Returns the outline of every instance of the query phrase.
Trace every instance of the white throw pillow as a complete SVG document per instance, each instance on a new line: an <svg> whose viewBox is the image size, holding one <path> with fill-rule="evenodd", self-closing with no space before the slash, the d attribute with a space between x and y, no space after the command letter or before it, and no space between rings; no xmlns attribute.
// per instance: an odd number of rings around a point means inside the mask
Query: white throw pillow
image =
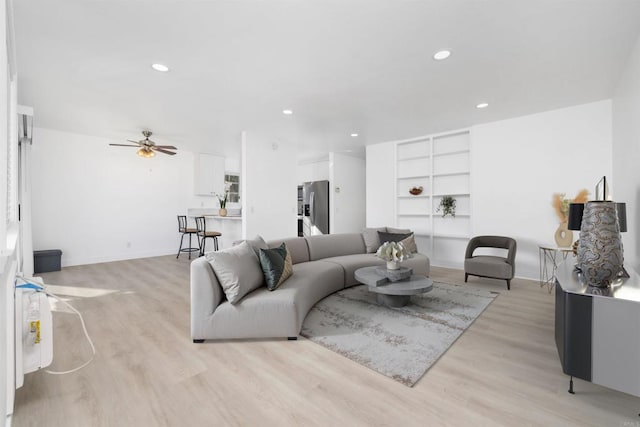
<svg viewBox="0 0 640 427"><path fill-rule="evenodd" d="M264 276L258 259L252 247L245 240L239 244L228 249L207 253L207 259L211 265L218 280L228 300L231 304L235 304L241 300L245 295L258 288L264 285Z"/></svg>

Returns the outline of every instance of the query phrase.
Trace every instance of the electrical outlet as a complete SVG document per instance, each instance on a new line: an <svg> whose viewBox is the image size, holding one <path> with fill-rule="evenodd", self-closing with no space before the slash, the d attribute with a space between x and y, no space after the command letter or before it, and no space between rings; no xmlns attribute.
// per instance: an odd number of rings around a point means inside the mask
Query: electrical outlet
<svg viewBox="0 0 640 427"><path fill-rule="evenodd" d="M132 244L131 246L131 242L126 242L126 246L127 248L131 248Z"/></svg>

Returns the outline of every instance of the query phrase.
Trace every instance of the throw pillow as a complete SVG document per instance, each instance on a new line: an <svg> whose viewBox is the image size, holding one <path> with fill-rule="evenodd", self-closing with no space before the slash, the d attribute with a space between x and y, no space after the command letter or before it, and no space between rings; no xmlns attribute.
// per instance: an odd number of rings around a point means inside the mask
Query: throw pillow
<svg viewBox="0 0 640 427"><path fill-rule="evenodd" d="M366 248L366 253L375 253L379 247L381 243L379 239L378 232L387 232L387 227L382 227L380 228L366 228L362 233L363 238Z"/></svg>
<svg viewBox="0 0 640 427"><path fill-rule="evenodd" d="M412 230L408 229L401 229L397 228L387 227L387 228L386 232L396 234L407 234L412 233Z"/></svg>
<svg viewBox="0 0 640 427"><path fill-rule="evenodd" d="M291 255L284 242L279 247L271 249L260 249L260 262L264 277L268 290L273 291L285 281L293 274L292 260Z"/></svg>
<svg viewBox="0 0 640 427"><path fill-rule="evenodd" d="M231 304L236 304L247 294L263 285L264 279L259 263L254 251L248 243L245 241L237 245L221 251L211 252L207 257L222 288L228 300Z"/></svg>
<svg viewBox="0 0 640 427"><path fill-rule="evenodd" d="M246 241L253 249L256 254L256 256L259 256L259 250L262 249L267 249L268 247L267 243L264 240L260 235L256 235L256 237L252 240L246 239L248 240L241 240L232 242L234 247L244 241Z"/></svg>
<svg viewBox="0 0 640 427"><path fill-rule="evenodd" d="M386 242L400 242L405 239L412 235L414 233L392 233L382 232L378 231L380 245Z"/></svg>
<svg viewBox="0 0 640 427"><path fill-rule="evenodd" d="M400 241L406 249L410 251L412 253L416 253L418 252L417 247L414 236L414 233L411 233L409 236L404 239Z"/></svg>

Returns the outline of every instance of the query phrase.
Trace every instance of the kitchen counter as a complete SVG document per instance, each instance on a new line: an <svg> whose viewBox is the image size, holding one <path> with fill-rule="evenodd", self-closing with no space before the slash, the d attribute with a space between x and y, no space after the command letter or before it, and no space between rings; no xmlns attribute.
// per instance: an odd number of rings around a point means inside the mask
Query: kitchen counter
<svg viewBox="0 0 640 427"><path fill-rule="evenodd" d="M195 222L194 218L200 216L204 216L206 221L206 231L219 231L222 235L218 238L219 244L219 249L223 249L231 247L234 242L242 239L242 223L243 217L238 215L226 216L218 216L219 208L189 208L187 211L188 220L191 226L195 227ZM209 250L209 244L207 244L207 250Z"/></svg>
<svg viewBox="0 0 640 427"><path fill-rule="evenodd" d="M222 220L242 220L242 216L223 216L211 214L206 214L201 216L205 216L203 217L207 218Z"/></svg>

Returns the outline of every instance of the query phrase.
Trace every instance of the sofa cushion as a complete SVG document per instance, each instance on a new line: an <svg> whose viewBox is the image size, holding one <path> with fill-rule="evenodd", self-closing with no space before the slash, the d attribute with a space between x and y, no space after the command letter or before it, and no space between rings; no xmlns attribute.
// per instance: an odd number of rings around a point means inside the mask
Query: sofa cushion
<svg viewBox="0 0 640 427"><path fill-rule="evenodd" d="M260 249L267 249L268 247L267 243L264 240L260 235L255 235L257 236L253 239L249 239L245 240L252 248L256 254L256 256L259 256L259 253ZM233 247L239 244L243 241L242 240L233 242Z"/></svg>
<svg viewBox="0 0 640 427"><path fill-rule="evenodd" d="M306 238L309 249L310 260L318 260L326 258L344 255L361 254L365 254L365 247L362 235L359 233L346 233L342 234L335 234L311 236Z"/></svg>
<svg viewBox="0 0 640 427"><path fill-rule="evenodd" d="M362 267L375 266L382 266L386 265L385 261L375 256L375 254L353 254L351 255L346 255L335 257L326 258L322 260L326 262L331 262L341 266L344 272L344 277L345 287L349 287L358 284L358 281L354 278L355 270Z"/></svg>
<svg viewBox="0 0 640 427"><path fill-rule="evenodd" d="M412 230L408 229L404 229L389 227L388 226L386 232L390 233L399 234L405 234L412 233Z"/></svg>
<svg viewBox="0 0 640 427"><path fill-rule="evenodd" d="M274 292L269 292L265 287L255 290L243 298L239 303L234 305L224 302L217 307L212 316L206 319L207 325L207 338L214 339L297 336L300 330L305 317L313 305L323 298L343 288L343 280L344 276L342 268L335 264L322 261L315 261L293 265L293 275Z"/></svg>
<svg viewBox="0 0 640 427"><path fill-rule="evenodd" d="M412 253L416 253L418 252L417 247L415 240L414 233L411 233L409 236L399 242L402 243L404 247Z"/></svg>
<svg viewBox="0 0 640 427"><path fill-rule="evenodd" d="M430 262L429 258L425 255L419 253L415 253L411 258L401 262L401 266L414 269L412 273L425 276L429 277L430 273Z"/></svg>
<svg viewBox="0 0 640 427"><path fill-rule="evenodd" d="M207 259L210 263L219 282L228 300L232 304L236 304L248 293L263 285L264 283L264 277L258 260L252 247L245 241L239 244L225 250L210 252L206 255Z"/></svg>
<svg viewBox="0 0 640 427"><path fill-rule="evenodd" d="M275 240L270 240L267 244L269 248L274 248L278 247L283 243L285 243L287 248L291 255L293 265L296 264L310 261L309 250L306 239L302 237L294 237L296 238L291 238Z"/></svg>
<svg viewBox="0 0 640 427"><path fill-rule="evenodd" d="M394 233L382 232L378 232L380 243L382 244L386 242L400 242L405 239L412 235L414 233Z"/></svg>
<svg viewBox="0 0 640 427"><path fill-rule="evenodd" d="M380 243L378 232L387 232L387 227L380 227L378 228L367 228L362 232L362 236L365 244L366 249L366 253L375 253L379 247Z"/></svg>
<svg viewBox="0 0 640 427"><path fill-rule="evenodd" d="M273 291L291 276L293 272L292 265L291 256L284 242L279 247L270 249L260 249L259 258L265 281L268 290Z"/></svg>
<svg viewBox="0 0 640 427"><path fill-rule="evenodd" d="M483 255L481 256L475 256L465 259L464 264L465 273L481 276L505 279L509 279L513 278L513 270L511 265L507 263L507 259L502 257L496 256Z"/></svg>

